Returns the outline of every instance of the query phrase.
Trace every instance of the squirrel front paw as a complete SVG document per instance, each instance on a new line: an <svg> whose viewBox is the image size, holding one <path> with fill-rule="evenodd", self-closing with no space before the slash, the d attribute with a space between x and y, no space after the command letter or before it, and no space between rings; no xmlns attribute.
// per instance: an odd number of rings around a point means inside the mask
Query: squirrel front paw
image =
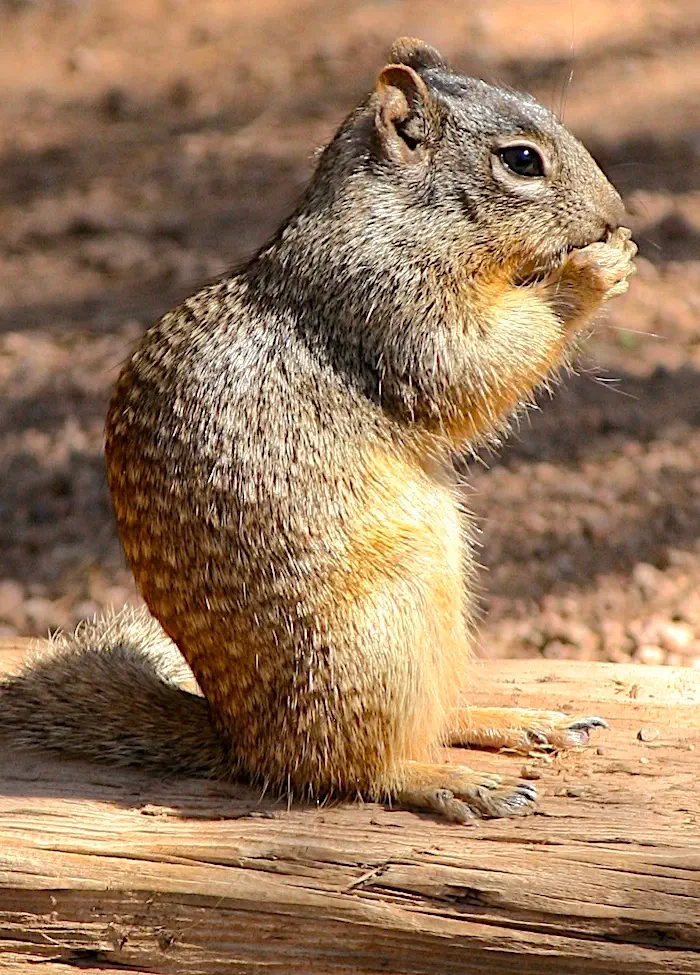
<svg viewBox="0 0 700 975"><path fill-rule="evenodd" d="M575 280L579 288L585 279L586 290L599 293L599 300L606 300L626 292L629 286L629 278L636 270L633 260L637 252L637 246L631 239L631 231L621 227L610 233L606 241L596 242L571 252L568 256L561 270L562 277Z"/></svg>

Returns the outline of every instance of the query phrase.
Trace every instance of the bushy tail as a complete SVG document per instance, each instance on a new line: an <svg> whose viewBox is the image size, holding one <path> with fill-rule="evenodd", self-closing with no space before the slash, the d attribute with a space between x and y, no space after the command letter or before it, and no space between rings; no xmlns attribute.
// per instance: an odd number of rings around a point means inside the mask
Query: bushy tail
<svg viewBox="0 0 700 975"><path fill-rule="evenodd" d="M73 634L60 634L52 639L52 646L29 662L23 671L0 682L0 730L13 745L35 749L45 749L120 766L137 766L163 775L176 774L215 778L231 778L233 764L229 750L212 723L208 704L202 696L181 689L175 682L190 673L182 657L156 621L144 611L126 611L81 624Z"/></svg>

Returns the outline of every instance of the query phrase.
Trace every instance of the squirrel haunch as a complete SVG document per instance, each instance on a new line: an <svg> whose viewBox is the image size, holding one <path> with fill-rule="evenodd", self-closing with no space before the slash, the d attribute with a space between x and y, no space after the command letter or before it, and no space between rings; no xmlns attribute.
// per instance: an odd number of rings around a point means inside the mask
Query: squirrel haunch
<svg viewBox="0 0 700 975"><path fill-rule="evenodd" d="M90 631L99 667L92 668L85 637L3 686L0 725L19 741L167 770L245 778L304 795L360 795L431 809L461 822L477 815L515 815L531 811L535 793L530 785L499 786L492 777L435 764L437 748L449 741L523 744L532 730L562 745L577 743L600 720L497 710L481 716L464 709L473 629L473 528L460 502L450 455L504 433L510 416L569 358L579 335L606 298L625 290L634 255L619 196L581 144L531 97L453 73L435 50L413 39L398 40L369 97L347 117L322 155L303 200L271 241L234 274L192 296L148 331L119 377L105 427L108 479L120 534L140 590L151 612L188 661L206 700L178 691L150 661L147 645L113 630L111 642ZM96 698L110 679L109 660L117 661L97 735L88 727L91 670ZM81 680L69 694L79 656Z"/></svg>

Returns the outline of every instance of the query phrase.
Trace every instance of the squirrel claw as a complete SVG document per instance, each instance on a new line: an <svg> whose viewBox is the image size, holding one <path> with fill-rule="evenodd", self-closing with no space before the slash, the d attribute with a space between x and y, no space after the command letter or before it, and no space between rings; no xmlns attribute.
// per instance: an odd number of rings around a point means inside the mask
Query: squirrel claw
<svg viewBox="0 0 700 975"><path fill-rule="evenodd" d="M569 725L569 730L587 730L598 727L608 729L610 725L603 718L596 716L592 716L587 718L579 719Z"/></svg>
<svg viewBox="0 0 700 975"><path fill-rule="evenodd" d="M604 719L598 716L590 716L573 720L552 729L547 735L548 743L551 749L555 750L586 746L590 740L590 731L595 728L609 729L609 725Z"/></svg>
<svg viewBox="0 0 700 975"><path fill-rule="evenodd" d="M464 797L467 802L480 818L498 818L528 815L533 812L538 796L536 787L530 782L518 782L507 790L501 790L501 795L494 795L477 788L473 793Z"/></svg>
<svg viewBox="0 0 700 975"><path fill-rule="evenodd" d="M553 752L589 745L591 730L597 728L607 729L610 725L600 716L587 716L570 720L564 714L553 712L547 721L538 716L537 723L530 727L524 726L520 732L520 741L514 744L514 750L528 754L534 753Z"/></svg>

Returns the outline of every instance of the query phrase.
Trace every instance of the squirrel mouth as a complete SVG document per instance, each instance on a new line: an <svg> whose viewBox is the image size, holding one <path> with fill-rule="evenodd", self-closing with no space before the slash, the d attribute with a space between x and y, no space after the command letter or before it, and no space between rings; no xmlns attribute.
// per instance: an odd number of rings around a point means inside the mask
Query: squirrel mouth
<svg viewBox="0 0 700 975"><path fill-rule="evenodd" d="M565 244L555 251L527 258L520 263L513 277L514 284L519 287L524 287L540 283L559 269L571 253L598 242L607 242L610 238L612 231L608 229L599 237L590 239L583 242Z"/></svg>

